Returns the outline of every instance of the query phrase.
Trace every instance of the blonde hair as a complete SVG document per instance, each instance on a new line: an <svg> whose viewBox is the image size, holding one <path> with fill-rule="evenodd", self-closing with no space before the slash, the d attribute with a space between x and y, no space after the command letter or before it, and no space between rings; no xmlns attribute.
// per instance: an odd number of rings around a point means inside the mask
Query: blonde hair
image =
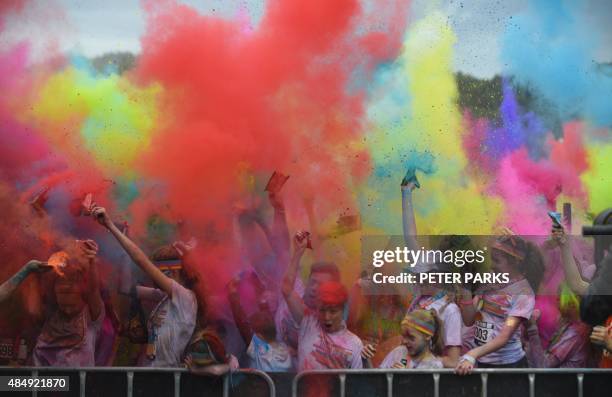
<svg viewBox="0 0 612 397"><path fill-rule="evenodd" d="M431 350L434 355L442 355L443 353L444 345L442 340L443 326L435 310L431 309L432 310L416 310L408 313L400 323L402 334L403 334L409 329L413 329L419 332L425 336L431 338Z"/></svg>

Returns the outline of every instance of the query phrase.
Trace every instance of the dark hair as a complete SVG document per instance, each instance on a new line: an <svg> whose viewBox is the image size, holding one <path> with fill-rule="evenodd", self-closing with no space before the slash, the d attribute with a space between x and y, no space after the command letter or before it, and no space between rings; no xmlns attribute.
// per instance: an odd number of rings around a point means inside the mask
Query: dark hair
<svg viewBox="0 0 612 397"><path fill-rule="evenodd" d="M434 321L436 328L436 332L432 338L432 353L437 356L443 355L444 350L444 346L443 335L444 329L443 331L444 326L442 321L439 317L434 309L431 309L430 311Z"/></svg>
<svg viewBox="0 0 612 397"><path fill-rule="evenodd" d="M181 260L182 266L180 273L183 286L196 294L197 306L197 321L200 327L204 328L207 323L207 314L208 310L207 303L208 292L205 286L196 271L190 271L190 266L188 262L184 260L174 246L170 245L164 245L157 248L150 256L150 260L157 261Z"/></svg>
<svg viewBox="0 0 612 397"><path fill-rule="evenodd" d="M537 293L545 269L544 262L541 252L535 244L520 237L513 235L511 236L504 236L496 240L496 244L503 255L509 259L512 264L516 266L519 271L529 283L534 293ZM503 247L507 247L508 251L504 250Z"/></svg>
<svg viewBox="0 0 612 397"><path fill-rule="evenodd" d="M150 259L154 261L175 260L180 260L181 258L176 248L171 245L164 245L159 247L150 255Z"/></svg>
<svg viewBox="0 0 612 397"><path fill-rule="evenodd" d="M330 262L317 262L311 265L310 276L311 276L315 273L326 273L332 276L334 281L340 281L340 273L338 267L334 263Z"/></svg>
<svg viewBox="0 0 612 397"><path fill-rule="evenodd" d="M276 328L274 318L270 312L264 311L257 311L249 317L249 322L255 332L260 332L265 335L265 337L272 339L276 339Z"/></svg>

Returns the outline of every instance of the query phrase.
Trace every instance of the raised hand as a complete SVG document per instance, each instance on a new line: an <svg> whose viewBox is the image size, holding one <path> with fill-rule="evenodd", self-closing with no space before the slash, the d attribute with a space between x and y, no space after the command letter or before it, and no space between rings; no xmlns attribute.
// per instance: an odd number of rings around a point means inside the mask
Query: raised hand
<svg viewBox="0 0 612 397"><path fill-rule="evenodd" d="M554 227L551 231L551 241L553 241L556 245L560 247L565 245L567 242L567 235L565 234L565 230L561 227Z"/></svg>
<svg viewBox="0 0 612 397"><path fill-rule="evenodd" d="M191 252L196 248L197 244L197 242L195 238L191 238L190 240L186 242L182 241L177 241L172 244L172 245L176 250L181 258L188 255Z"/></svg>
<svg viewBox="0 0 612 397"><path fill-rule="evenodd" d="M99 248L96 242L92 240L88 239L89 240L77 240L77 243L80 249L82 254L90 261L94 261L97 256L97 255Z"/></svg>
<svg viewBox="0 0 612 397"><path fill-rule="evenodd" d="M296 254L303 254L303 253L308 246L309 245L310 237L310 233L307 231L298 231L294 237L294 249Z"/></svg>
<svg viewBox="0 0 612 397"><path fill-rule="evenodd" d="M95 220L103 226L108 228L111 226L112 222L111 218L109 216L105 208L97 205L93 205L91 211L91 213Z"/></svg>

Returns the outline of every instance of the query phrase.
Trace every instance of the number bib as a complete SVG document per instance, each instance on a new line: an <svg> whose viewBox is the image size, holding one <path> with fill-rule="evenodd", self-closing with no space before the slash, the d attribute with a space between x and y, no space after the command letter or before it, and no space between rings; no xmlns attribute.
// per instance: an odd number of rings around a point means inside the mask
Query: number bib
<svg viewBox="0 0 612 397"><path fill-rule="evenodd" d="M483 321L477 320L475 323L474 336L474 340L475 344L479 346L484 344L492 340L494 336L493 334L494 328L494 324Z"/></svg>

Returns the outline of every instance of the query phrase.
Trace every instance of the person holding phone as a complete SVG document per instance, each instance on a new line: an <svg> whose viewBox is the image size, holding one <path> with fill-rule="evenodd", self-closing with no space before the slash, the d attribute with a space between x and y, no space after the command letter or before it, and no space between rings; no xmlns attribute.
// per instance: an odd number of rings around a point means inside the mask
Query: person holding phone
<svg viewBox="0 0 612 397"><path fill-rule="evenodd" d="M612 313L609 299L612 288L612 256L608 253L599 266L592 283L582 277L572 251L569 240L562 225L554 224L551 233L551 241L558 246L561 252L561 258L567 283L572 291L581 297L581 319L594 327L590 336L591 342L602 349L602 356L599 364L599 368L612 368Z"/></svg>

